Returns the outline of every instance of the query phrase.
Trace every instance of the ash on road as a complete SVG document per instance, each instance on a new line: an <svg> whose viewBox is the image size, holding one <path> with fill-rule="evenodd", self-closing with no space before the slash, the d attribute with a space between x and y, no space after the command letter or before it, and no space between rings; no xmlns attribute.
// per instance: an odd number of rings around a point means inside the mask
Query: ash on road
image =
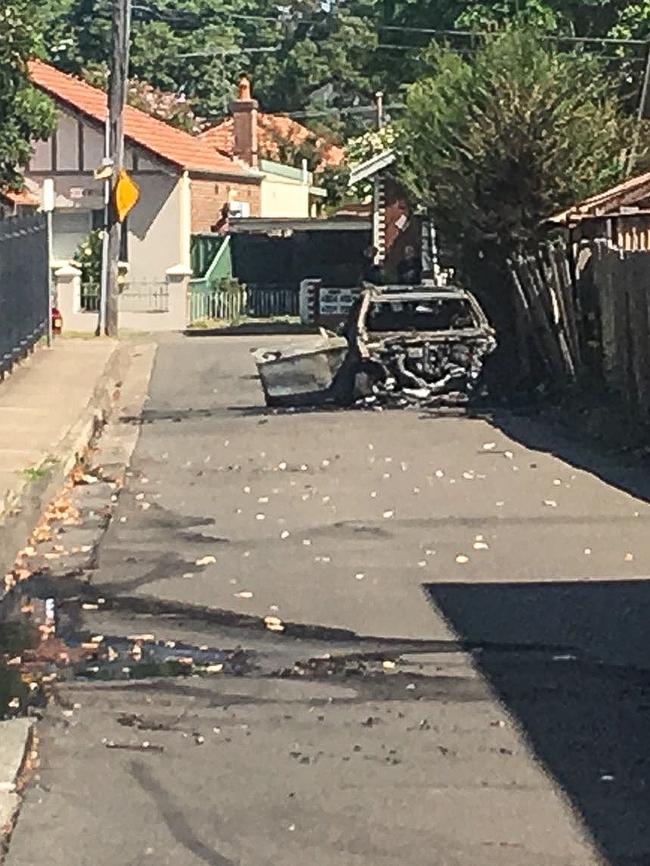
<svg viewBox="0 0 650 866"><path fill-rule="evenodd" d="M596 458L525 419L442 417L411 412L274 412L266 410L250 352L260 342L237 338L173 339L160 341L149 399L139 420L141 434L125 490L89 573L59 579L107 598L106 609L79 610L80 626L95 634L151 633L156 638L245 652L249 663L241 675L66 683L40 726L42 764L31 783L8 853L8 866L39 864L286 864L377 866L381 864L492 866L650 863L648 714L650 707L648 623L648 486L639 469ZM108 741L156 745L143 751L105 748Z"/></svg>

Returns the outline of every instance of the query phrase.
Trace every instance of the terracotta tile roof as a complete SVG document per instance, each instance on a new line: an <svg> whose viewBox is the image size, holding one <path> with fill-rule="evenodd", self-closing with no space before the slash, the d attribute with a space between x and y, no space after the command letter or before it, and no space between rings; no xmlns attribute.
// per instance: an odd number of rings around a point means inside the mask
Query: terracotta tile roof
<svg viewBox="0 0 650 866"><path fill-rule="evenodd" d="M622 207L633 206L650 199L650 171L626 180L602 192L592 196L549 218L547 222L564 224L579 221L585 218L594 217L616 212Z"/></svg>
<svg viewBox="0 0 650 866"><path fill-rule="evenodd" d="M4 199L14 205L19 206L29 206L36 207L40 206L40 199L35 195L25 189L18 191L0 190L0 198Z"/></svg>
<svg viewBox="0 0 650 866"><path fill-rule="evenodd" d="M280 156L279 141L299 145L314 135L313 131L289 117L258 112L258 151L263 158L276 159ZM232 157L234 148L233 133L233 118L229 117L220 123L200 134L199 138L223 154ZM344 158L344 149L332 142L327 142L321 138L317 138L318 145L323 147L322 159L318 168L335 167L341 164Z"/></svg>
<svg viewBox="0 0 650 866"><path fill-rule="evenodd" d="M219 175L256 177L248 168L208 146L200 138L191 135L130 106L126 106L124 114L125 138L131 143L139 146L156 156L182 169ZM40 61L31 61L28 66L32 83L56 100L66 104L76 111L103 124L106 116L106 95L103 91Z"/></svg>

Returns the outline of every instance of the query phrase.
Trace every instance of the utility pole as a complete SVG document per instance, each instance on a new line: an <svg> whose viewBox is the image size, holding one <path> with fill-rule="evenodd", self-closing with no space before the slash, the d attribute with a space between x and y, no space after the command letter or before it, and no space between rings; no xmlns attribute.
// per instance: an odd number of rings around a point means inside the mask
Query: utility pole
<svg viewBox="0 0 650 866"><path fill-rule="evenodd" d="M131 0L113 0L112 37L112 52L108 102L110 156L113 163L113 190L124 164L124 149L123 116L127 90L130 36ZM118 268L122 225L118 219L114 203L111 202L108 209L108 232L106 290L106 309L105 332L108 336L116 337L118 333Z"/></svg>
<svg viewBox="0 0 650 866"><path fill-rule="evenodd" d="M381 130L384 126L384 94L382 91L378 91L375 93L376 115L377 130Z"/></svg>

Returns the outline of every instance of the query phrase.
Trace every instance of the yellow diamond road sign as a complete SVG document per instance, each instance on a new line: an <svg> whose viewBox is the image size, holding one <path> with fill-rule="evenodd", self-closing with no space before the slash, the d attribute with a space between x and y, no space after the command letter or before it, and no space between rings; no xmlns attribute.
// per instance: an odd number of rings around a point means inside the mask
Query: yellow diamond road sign
<svg viewBox="0 0 650 866"><path fill-rule="evenodd" d="M123 222L128 214L138 202L140 195L140 190L136 183L133 181L125 170L120 170L114 189L114 202L117 216L120 223Z"/></svg>

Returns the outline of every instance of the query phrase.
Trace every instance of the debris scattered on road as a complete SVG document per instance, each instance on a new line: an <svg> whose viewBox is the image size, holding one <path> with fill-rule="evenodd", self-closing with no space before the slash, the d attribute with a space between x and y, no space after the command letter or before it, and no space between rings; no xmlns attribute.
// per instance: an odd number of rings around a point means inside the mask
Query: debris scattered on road
<svg viewBox="0 0 650 866"><path fill-rule="evenodd" d="M359 580L363 580L365 577L365 573L361 572L359 572L355 574L355 579L361 581Z"/></svg>
<svg viewBox="0 0 650 866"><path fill-rule="evenodd" d="M545 499L544 501L543 499L543 504L548 507L556 508L558 503L554 500L549 499Z"/></svg>
<svg viewBox="0 0 650 866"><path fill-rule="evenodd" d="M196 566L203 566L213 564L217 562L216 558L212 555L207 555L200 558L195 561Z"/></svg>
<svg viewBox="0 0 650 866"><path fill-rule="evenodd" d="M243 590L245 591L240 591L234 594L235 597L243 599L248 599L253 598L253 593L250 591Z"/></svg>
<svg viewBox="0 0 650 866"><path fill-rule="evenodd" d="M271 631L278 632L283 632L285 629L285 625L281 619L275 616L266 616L264 619L265 627Z"/></svg>
<svg viewBox="0 0 650 866"><path fill-rule="evenodd" d="M164 746L152 743L148 741L144 741L138 744L125 743L121 743L110 740L104 740L103 743L106 748L110 749L143 752L153 752L162 753L164 750Z"/></svg>
<svg viewBox="0 0 650 866"><path fill-rule="evenodd" d="M482 447L484 451L490 451L496 448L496 443L494 442L486 442L488 443L484 443Z"/></svg>
<svg viewBox="0 0 650 866"><path fill-rule="evenodd" d="M634 556L632 553L628 552L627 554L626 552L624 559L626 562L630 562L634 560Z"/></svg>
<svg viewBox="0 0 650 866"><path fill-rule="evenodd" d="M456 556L455 561L460 564L465 564L469 561L469 557L463 554L460 554Z"/></svg>

